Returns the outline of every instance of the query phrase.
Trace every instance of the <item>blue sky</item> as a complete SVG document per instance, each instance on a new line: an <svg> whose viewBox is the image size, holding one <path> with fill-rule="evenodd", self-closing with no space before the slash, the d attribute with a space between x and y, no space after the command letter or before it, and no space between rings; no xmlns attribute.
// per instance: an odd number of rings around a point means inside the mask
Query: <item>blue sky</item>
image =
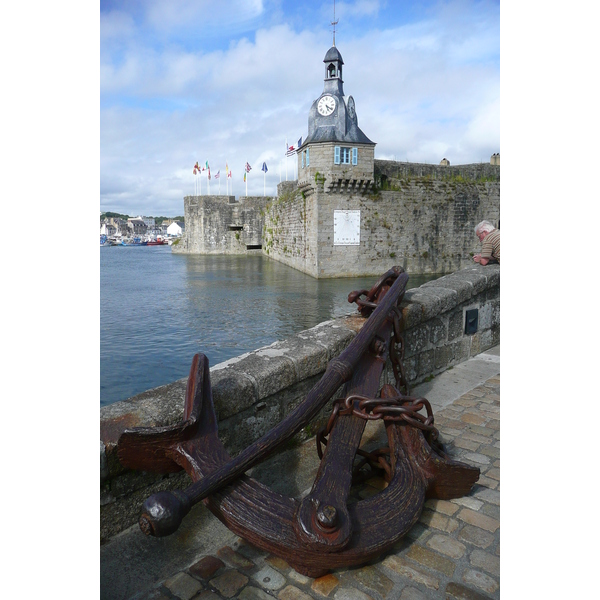
<svg viewBox="0 0 600 600"><path fill-rule="evenodd" d="M332 43L333 1L156 1L100 1L100 208L106 210L135 214L174 216L183 213L183 196L195 193L195 179L191 171L195 162L209 162L213 176L219 170L223 179L210 181L210 193L226 193L225 167L232 171L230 194L246 195L242 169L247 161L252 166L247 187L249 195L275 195L278 181L295 178L293 160L284 158L286 138L290 146L306 135L309 106L322 93L324 73L323 57ZM444 156L453 164L488 161L492 153L500 152L500 2L463 0L411 2L359 0L335 3L336 45L344 58L344 92L354 96L360 128L376 143L376 158L438 163ZM265 180L260 168L265 161L269 169ZM202 193L207 194L207 179L202 179Z"/></svg>

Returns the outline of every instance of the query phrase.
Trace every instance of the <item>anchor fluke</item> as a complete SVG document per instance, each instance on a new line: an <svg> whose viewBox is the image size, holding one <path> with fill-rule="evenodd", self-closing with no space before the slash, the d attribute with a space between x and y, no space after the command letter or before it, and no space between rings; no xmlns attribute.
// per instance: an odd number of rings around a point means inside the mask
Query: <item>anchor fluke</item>
<svg viewBox="0 0 600 600"><path fill-rule="evenodd" d="M191 508L191 504L187 496L180 490L162 491L152 495L144 503L142 509L142 513L139 520L139 525L142 531L147 535L151 535L157 537L161 537L169 535L175 532Z"/></svg>

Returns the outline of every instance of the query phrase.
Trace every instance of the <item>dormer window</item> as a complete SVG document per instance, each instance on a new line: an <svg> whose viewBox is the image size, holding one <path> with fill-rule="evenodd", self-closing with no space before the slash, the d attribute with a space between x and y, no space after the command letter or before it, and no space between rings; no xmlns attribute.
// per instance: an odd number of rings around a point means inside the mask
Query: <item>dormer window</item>
<svg viewBox="0 0 600 600"><path fill-rule="evenodd" d="M336 75L336 69L334 64L332 63L331 63L328 68L328 77L330 78L334 78Z"/></svg>

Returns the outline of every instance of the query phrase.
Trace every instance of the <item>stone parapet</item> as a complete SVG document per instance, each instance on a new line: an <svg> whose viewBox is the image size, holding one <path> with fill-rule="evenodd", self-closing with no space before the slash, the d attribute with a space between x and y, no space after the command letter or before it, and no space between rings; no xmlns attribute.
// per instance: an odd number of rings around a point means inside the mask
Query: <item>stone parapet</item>
<svg viewBox="0 0 600 600"><path fill-rule="evenodd" d="M361 329L366 320L356 314L331 320L271 345L215 365L210 371L214 403L219 423L219 436L232 456L261 437L302 401L324 372L328 361L342 352ZM405 371L410 384L414 385L500 343L500 269L498 265L473 266L406 291L402 304L405 344ZM119 436L126 428L172 425L182 420L186 380L182 379L101 409L100 427L101 433L101 538L107 539L136 522L144 499L157 490L188 486L191 481L185 473L163 476L126 470L118 461L115 448ZM297 442L312 436L327 419L329 411L328 405L315 420L295 437ZM465 312L471 309L478 310L478 330L471 334L465 334ZM381 379L387 383L395 380L389 363Z"/></svg>

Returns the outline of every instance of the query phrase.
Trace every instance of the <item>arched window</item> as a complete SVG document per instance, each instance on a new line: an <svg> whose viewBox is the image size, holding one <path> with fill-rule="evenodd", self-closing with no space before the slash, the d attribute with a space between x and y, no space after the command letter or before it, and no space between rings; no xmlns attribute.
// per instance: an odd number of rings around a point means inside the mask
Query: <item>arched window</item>
<svg viewBox="0 0 600 600"><path fill-rule="evenodd" d="M336 75L336 69L334 64L332 63L331 63L328 68L328 77L331 78L335 77Z"/></svg>

